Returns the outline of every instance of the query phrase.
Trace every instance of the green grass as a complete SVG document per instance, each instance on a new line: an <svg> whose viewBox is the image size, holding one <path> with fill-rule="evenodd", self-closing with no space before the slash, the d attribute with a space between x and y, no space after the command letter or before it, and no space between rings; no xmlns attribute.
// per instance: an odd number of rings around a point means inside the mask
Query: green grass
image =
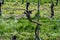
<svg viewBox="0 0 60 40"><path fill-rule="evenodd" d="M34 34L36 26L36 24L34 23L29 22L26 18L25 16L20 19L16 20L13 18L15 17L11 18L13 17L9 18L6 18L6 15L1 17L0 18L0 35L1 37L0 38L2 38L2 40L10 40L13 35L16 35L17 36L17 40L34 40L35 36L34 38L35 35ZM55 14L54 19L51 19L50 16L50 3L46 3L40 6L41 11L40 9L40 16L41 16L39 21L42 25L40 27L40 35L39 36L44 40L60 40L60 5L54 7ZM26 3L22 4L20 3L17 4L17 2L5 2L5 3L2 7L2 13L4 14L11 14L9 13L13 14L17 14L15 15L19 14L20 15L24 13L24 11L22 10L18 10L17 8L21 8L25 9L25 7ZM32 2L30 6L29 5L29 10L37 9L37 5L33 5ZM31 15L32 19L34 16L37 12L38 11L33 11ZM17 10L14 9L16 8ZM8 17L8 16L7 15L7 17Z"/></svg>

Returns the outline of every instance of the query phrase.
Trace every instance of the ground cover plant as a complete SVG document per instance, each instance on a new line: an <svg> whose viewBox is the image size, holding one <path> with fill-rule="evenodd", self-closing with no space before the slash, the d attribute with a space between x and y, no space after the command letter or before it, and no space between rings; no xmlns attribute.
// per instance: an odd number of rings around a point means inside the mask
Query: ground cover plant
<svg viewBox="0 0 60 40"><path fill-rule="evenodd" d="M36 23L33 23L31 22L27 19L26 15L24 13L25 10L24 9L26 9L26 0L24 0L24 3L22 4L22 0L4 0L5 1L1 8L2 9L2 16L0 16L0 40L12 40L12 38L16 36L16 40L35 40L35 29L37 24ZM39 15L41 16L39 17L39 21L41 23L40 29L39 29L39 37L41 40L60 40L60 0L57 6L55 6L56 1L55 0L53 0L54 6L53 10L54 10L54 16L51 18L51 3L50 0L48 1L47 0L41 0L41 3L40 3L40 10L39 10L40 11L40 14ZM38 1L36 0L36 1L33 0L33 1L32 0L29 0L30 3L30 5L29 5L29 10L33 10L34 9L34 11L32 11L31 17L32 19L37 21L38 17L35 17L36 12L37 13L37 7L38 6L37 3ZM23 10L22 10L23 9Z"/></svg>

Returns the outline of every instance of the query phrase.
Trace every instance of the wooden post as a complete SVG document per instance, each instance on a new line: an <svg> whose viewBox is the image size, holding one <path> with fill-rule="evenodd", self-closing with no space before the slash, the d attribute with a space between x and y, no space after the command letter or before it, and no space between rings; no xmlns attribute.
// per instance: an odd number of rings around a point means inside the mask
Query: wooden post
<svg viewBox="0 0 60 40"><path fill-rule="evenodd" d="M29 11L28 8L30 4L27 0L26 7L26 11L25 12L27 19L31 22L32 21L30 15L32 11Z"/></svg>
<svg viewBox="0 0 60 40"><path fill-rule="evenodd" d="M0 0L0 17L2 15L1 8L1 7L4 3L4 0Z"/></svg>
<svg viewBox="0 0 60 40"><path fill-rule="evenodd" d="M54 14L54 4L52 0L51 1L51 18L53 18Z"/></svg>
<svg viewBox="0 0 60 40"><path fill-rule="evenodd" d="M41 25L37 24L35 30L35 40L40 40L39 35L39 30L40 26ZM40 13L40 9L39 11L40 7L40 0L38 0L38 8L36 16L38 18L36 18L39 23L40 15L39 16Z"/></svg>
<svg viewBox="0 0 60 40"><path fill-rule="evenodd" d="M38 0L38 8L37 13L38 11L37 16L38 14L37 18L38 16L37 20L38 22L32 20L30 15L32 11L28 10L28 8L30 4L27 0L26 7L26 11L23 13L25 13L27 18L30 22L35 23L37 24L35 30L35 40L40 40L39 35L39 31L40 23L38 23L39 21L40 15L39 17L40 11L39 13L40 9L39 11L40 4L40 0Z"/></svg>
<svg viewBox="0 0 60 40"><path fill-rule="evenodd" d="M0 4L0 17L1 15L1 2Z"/></svg>
<svg viewBox="0 0 60 40"><path fill-rule="evenodd" d="M12 35L12 40L17 40L15 39L17 38L15 34L13 37Z"/></svg>

